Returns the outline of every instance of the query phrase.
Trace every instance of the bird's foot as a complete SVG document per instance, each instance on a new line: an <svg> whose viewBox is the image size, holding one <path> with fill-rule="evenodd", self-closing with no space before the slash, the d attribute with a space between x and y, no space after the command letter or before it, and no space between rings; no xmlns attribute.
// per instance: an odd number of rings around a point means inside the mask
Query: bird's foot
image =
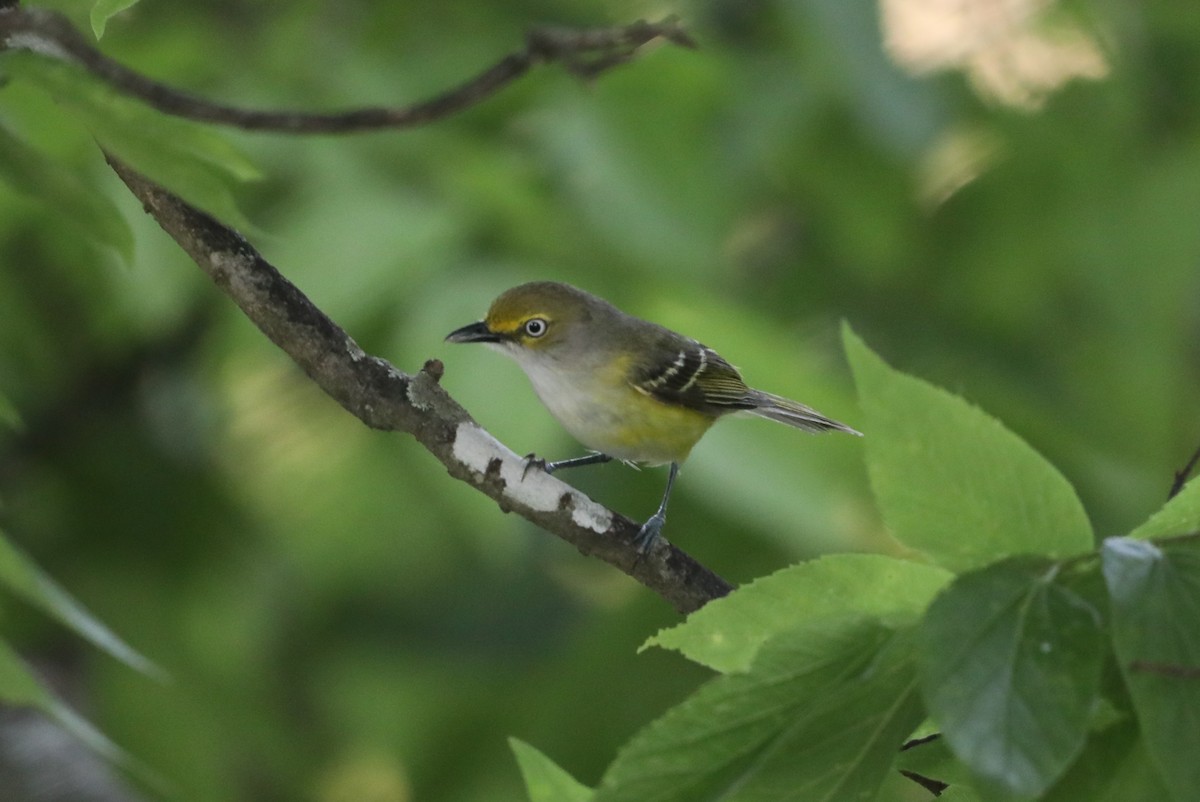
<svg viewBox="0 0 1200 802"><path fill-rule="evenodd" d="M531 469L536 468L547 474L552 474L557 466L555 463L547 463L544 459L537 456L536 453L531 452L524 457L524 468L522 472L522 481L524 480Z"/></svg>
<svg viewBox="0 0 1200 802"><path fill-rule="evenodd" d="M660 538L660 534L665 522L665 515L660 511L651 516L641 527L633 542L637 549L639 555L643 556L651 550Z"/></svg>
<svg viewBox="0 0 1200 802"><path fill-rule="evenodd" d="M525 456L526 465L522 475L523 480L531 467L535 465L545 473L551 474L560 469L578 467L603 463L611 461L612 457L599 452L594 452L585 456L550 462L544 460L531 453Z"/></svg>

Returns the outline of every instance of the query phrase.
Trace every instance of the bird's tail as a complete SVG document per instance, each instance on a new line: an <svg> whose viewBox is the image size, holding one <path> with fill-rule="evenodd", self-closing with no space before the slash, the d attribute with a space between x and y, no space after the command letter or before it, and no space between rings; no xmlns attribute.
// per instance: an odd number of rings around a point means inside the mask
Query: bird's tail
<svg viewBox="0 0 1200 802"><path fill-rule="evenodd" d="M829 431L841 431L861 437L861 432L828 417L807 406L783 397L755 390L750 398L756 405L746 411L753 414L810 432L817 433Z"/></svg>

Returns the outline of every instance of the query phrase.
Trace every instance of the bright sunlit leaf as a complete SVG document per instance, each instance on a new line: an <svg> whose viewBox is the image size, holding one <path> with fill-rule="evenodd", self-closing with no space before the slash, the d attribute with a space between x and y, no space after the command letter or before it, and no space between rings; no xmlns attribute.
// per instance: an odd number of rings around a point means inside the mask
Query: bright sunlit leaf
<svg viewBox="0 0 1200 802"><path fill-rule="evenodd" d="M526 787L531 802L587 802L593 798L593 791L577 781L537 749L516 738L510 738L509 742L519 765Z"/></svg>
<svg viewBox="0 0 1200 802"><path fill-rule="evenodd" d="M1100 614L1086 600L1056 582L1058 567L1045 561L1013 560L961 576L931 604L922 626L919 655L923 695L930 713L953 752L968 765L982 782L1014 795L1035 795L1050 787L1084 746L1091 714L1097 704L1104 653Z"/></svg>
<svg viewBox="0 0 1200 802"><path fill-rule="evenodd" d="M842 334L865 418L862 426L871 484L885 521L897 539L929 555L935 561L951 570L964 571L1018 554L1073 555L1092 549L1093 539L1089 520L1073 488L1049 462L988 414L940 388L891 368L846 326Z"/></svg>
<svg viewBox="0 0 1200 802"><path fill-rule="evenodd" d="M917 692L911 637L877 625L866 624L852 628L803 629L777 636L763 645L750 672L720 676L636 735L619 754L596 793L596 802L692 802L702 799L825 802L849 802L873 799L905 736L917 726L923 715Z"/></svg>
<svg viewBox="0 0 1200 802"><path fill-rule="evenodd" d="M1146 748L1175 802L1192 801L1200 784L1200 723L1200 541L1191 538L1157 544L1129 538L1109 538L1102 547L1103 572L1111 600L1114 647L1131 696Z"/></svg>
<svg viewBox="0 0 1200 802"><path fill-rule="evenodd" d="M881 555L837 553L782 570L739 588L729 596L710 602L679 625L662 631L645 644L678 650L692 660L722 672L743 671L750 667L760 646L774 635L800 626L840 620L848 627L867 620L899 628L916 622L936 593L953 577L949 572L937 567Z"/></svg>

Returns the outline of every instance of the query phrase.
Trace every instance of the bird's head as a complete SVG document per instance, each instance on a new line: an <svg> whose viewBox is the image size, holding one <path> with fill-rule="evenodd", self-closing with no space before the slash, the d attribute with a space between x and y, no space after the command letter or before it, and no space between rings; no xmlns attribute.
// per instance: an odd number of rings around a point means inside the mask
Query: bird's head
<svg viewBox="0 0 1200 802"><path fill-rule="evenodd" d="M493 345L510 352L549 353L573 342L578 342L592 324L611 307L603 300L568 285L555 282L539 281L521 285L505 291L493 301L485 319L455 330L446 337L447 342L458 343L478 342Z"/></svg>

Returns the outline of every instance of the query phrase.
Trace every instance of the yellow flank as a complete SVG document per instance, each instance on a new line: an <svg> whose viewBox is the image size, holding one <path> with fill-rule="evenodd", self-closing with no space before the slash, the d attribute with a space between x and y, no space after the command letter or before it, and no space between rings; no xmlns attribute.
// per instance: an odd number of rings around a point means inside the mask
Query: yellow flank
<svg viewBox="0 0 1200 802"><path fill-rule="evenodd" d="M586 380L573 382L571 387L546 386L540 382L536 369L531 376L542 400L551 412L570 433L586 446L619 459L654 465L684 461L695 444L715 421L714 417L683 407L662 402L638 390L628 380L630 357L621 357L599 371L582 374Z"/></svg>
<svg viewBox="0 0 1200 802"><path fill-rule="evenodd" d="M716 419L684 407L666 404L630 388L629 404L623 412L623 419L609 435L615 448L606 449L603 453L614 454L626 453L632 455L627 458L653 465L684 461L694 446Z"/></svg>

